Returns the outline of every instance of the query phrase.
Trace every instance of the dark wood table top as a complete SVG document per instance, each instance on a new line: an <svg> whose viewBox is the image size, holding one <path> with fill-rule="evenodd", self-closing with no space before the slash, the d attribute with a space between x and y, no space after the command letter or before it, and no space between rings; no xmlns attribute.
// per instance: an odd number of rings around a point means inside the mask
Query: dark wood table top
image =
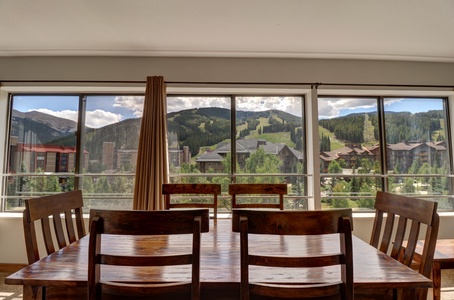
<svg viewBox="0 0 454 300"><path fill-rule="evenodd" d="M434 260L441 262L451 263L454 264L454 239L439 239L437 240L436 249L434 255Z"/></svg>
<svg viewBox="0 0 454 300"><path fill-rule="evenodd" d="M447 268L454 268L454 239L438 239L436 244L436 248L434 254L434 261L442 264L443 265L447 265L446 269ZM424 240L419 240L415 250L415 255L421 256L422 251L424 244Z"/></svg>
<svg viewBox="0 0 454 300"><path fill-rule="evenodd" d="M232 286L239 289L240 275L240 255L239 234L231 232L231 219L210 220L210 232L202 234L201 273L202 288L214 289ZM87 285L87 266L88 238L84 237L80 240L49 256L7 277L4 283L9 284L29 286L54 286L83 287ZM428 279L391 258L358 238L354 237L353 241L354 257L354 280L355 290L382 288L398 289L407 288L424 288L432 286L432 282ZM263 250L275 253L281 251L300 255L306 252L313 252L320 253L338 251L338 243L336 236L328 236L321 238L285 237L276 236L266 239L255 237L250 244ZM125 251L136 254L151 251L149 246L153 245L155 253L179 252L188 249L188 236L161 237L151 241L142 237L116 237L112 236L103 239L103 248L114 251ZM189 267L144 268L138 272L126 267L121 270L115 269L108 272L105 279L142 280L152 277L156 280L163 281L172 281L178 278L189 278ZM338 271L326 272L322 270L306 272L297 271L292 269L271 272L261 269L251 272L252 280L277 281L282 280L296 280L301 277L316 281L337 276Z"/></svg>

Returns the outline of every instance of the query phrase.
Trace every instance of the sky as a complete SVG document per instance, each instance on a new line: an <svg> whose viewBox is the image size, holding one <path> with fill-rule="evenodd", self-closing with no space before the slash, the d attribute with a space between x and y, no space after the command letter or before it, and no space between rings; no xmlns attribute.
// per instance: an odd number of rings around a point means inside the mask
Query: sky
<svg viewBox="0 0 454 300"><path fill-rule="evenodd" d="M98 128L127 119L142 117L143 96L88 96L86 107L86 126L93 128ZM69 119L77 122L79 100L79 96L15 96L13 100L13 109L23 112L33 111L37 111L49 114L57 117Z"/></svg>
<svg viewBox="0 0 454 300"><path fill-rule="evenodd" d="M144 97L140 96L108 96L87 96L86 112L86 126L93 128L98 128L127 119L141 117ZM77 121L77 116L79 101L78 96L63 96L59 95L47 96L18 96L14 97L13 108L21 112L38 111L59 117ZM318 107L319 111L319 118L332 118L347 115L353 113L360 113L376 111L377 107L376 98L325 98L319 98ZM237 110L252 111L262 111L270 109L278 109L300 117L302 113L300 97L237 97ZM226 97L169 97L167 101L168 113L192 108L211 107L220 107L230 109L230 98ZM441 99L415 99L387 98L385 102L385 111L406 111L417 112L443 109Z"/></svg>
<svg viewBox="0 0 454 300"><path fill-rule="evenodd" d="M344 98L319 98L318 109L319 107L319 119L331 118L345 116L354 113L377 112L377 102L376 98L352 98L346 97ZM440 99L416 98L385 98L384 105L385 112L397 112L406 111L414 113L421 112L426 112L430 110L442 110L443 108L442 102Z"/></svg>

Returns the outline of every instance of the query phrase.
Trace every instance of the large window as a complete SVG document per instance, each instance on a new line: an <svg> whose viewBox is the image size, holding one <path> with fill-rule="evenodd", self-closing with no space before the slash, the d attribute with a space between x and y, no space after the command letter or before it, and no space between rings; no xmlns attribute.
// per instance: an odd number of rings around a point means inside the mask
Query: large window
<svg viewBox="0 0 454 300"><path fill-rule="evenodd" d="M222 194L219 199L219 212L230 213L230 199L227 188L230 183L286 183L288 187L285 203L285 209L308 209L314 203L324 208L350 207L357 211L371 211L377 190L438 200L440 210L453 210L452 167L448 99L440 97L327 96L320 93L317 103L318 111L311 116L312 103L305 103L304 95L201 95L169 94L167 98L168 150L170 183L218 183L222 185ZM144 95L86 94L11 94L9 100L10 118L5 169L2 176L2 211L23 211L23 199L79 188L84 191L85 210L95 207L132 208L132 203L136 162ZM319 152L313 148L317 141L320 146ZM317 127L319 136L310 135Z"/></svg>
<svg viewBox="0 0 454 300"><path fill-rule="evenodd" d="M5 210L12 211L23 209L23 199L81 188L84 192L84 205L86 209L97 207L131 208L134 178L134 171L143 103L143 96L97 95L13 95L11 99L11 122L10 126Z"/></svg>
<svg viewBox="0 0 454 300"><path fill-rule="evenodd" d="M339 97L322 97L319 100L320 161L321 170L322 202L323 207L351 207L359 210L373 208L375 192L379 190L414 196L431 198L438 201L440 209L452 209L450 198L450 179L449 132L447 126L447 100L443 98L403 98L379 97L371 98Z"/></svg>

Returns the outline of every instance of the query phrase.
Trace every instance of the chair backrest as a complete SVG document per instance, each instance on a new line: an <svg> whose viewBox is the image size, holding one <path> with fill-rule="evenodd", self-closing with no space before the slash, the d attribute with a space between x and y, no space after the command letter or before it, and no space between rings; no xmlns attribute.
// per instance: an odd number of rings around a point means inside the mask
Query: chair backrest
<svg viewBox="0 0 454 300"><path fill-rule="evenodd" d="M40 221L45 248L48 255L81 238L86 235L85 227L83 217L83 203L82 192L78 190L35 198L25 200L25 209L23 213L23 222L25 241L29 265L40 259L38 246L39 244L35 225L35 221ZM61 216L64 215L64 222Z"/></svg>
<svg viewBox="0 0 454 300"><path fill-rule="evenodd" d="M231 195L232 201L232 208L276 208L282 210L284 209L284 197L287 193L287 184L229 184L229 195ZM259 195L265 196L272 195L277 195L279 199L277 203L255 202L251 203L241 202L238 201L238 195L248 196L248 198L254 195L257 197Z"/></svg>
<svg viewBox="0 0 454 300"><path fill-rule="evenodd" d="M90 213L90 227L88 277L88 287L89 299L100 299L102 295L114 295L115 299L120 298L129 299L133 296L148 297L170 293L191 295L191 299L200 299L200 255L201 233L209 231L209 209L147 211L133 210L104 210L92 209ZM150 248L146 254L136 254L130 249L126 249L126 253L121 253L116 248L114 253L110 253L108 249L102 249L101 243L103 234L124 235L154 235L161 236L181 234L192 234L192 247L188 247L188 253L179 252L175 254L162 253L159 242L150 243ZM119 282L100 280L103 269L100 265L127 266L139 268L150 266L167 266L192 265L191 281L165 283L147 282L129 282L125 281ZM153 253L153 246L157 247Z"/></svg>
<svg viewBox="0 0 454 300"><path fill-rule="evenodd" d="M424 240L424 244L421 261L419 262L419 273L430 279L430 276L439 228L439 217L437 213L437 202L378 191L376 196L375 205L376 214L374 221L370 244L385 253L402 263L410 267L414 264L414 255L416 247L421 235ZM427 293L427 289L424 289L421 293Z"/></svg>
<svg viewBox="0 0 454 300"><path fill-rule="evenodd" d="M276 211L233 209L232 228L234 232L240 232L241 272L241 284L240 291L242 300L250 299L250 294L273 298L292 298L296 299L307 298L313 299L327 297L339 299L353 299L353 266L352 243L352 209L323 210L315 211ZM298 256L285 255L286 253L273 253L261 246L254 245L249 239L249 234L284 235L316 235L339 234L339 252L321 255L317 252L313 256L298 250ZM332 282L304 282L304 278L297 282L281 282L277 283L255 282L250 279L249 265L273 267L310 268L340 266L340 275L338 279ZM253 253L249 251L249 245L253 246ZM313 247L320 247L320 241ZM330 273L334 270L330 269L326 272Z"/></svg>
<svg viewBox="0 0 454 300"><path fill-rule="evenodd" d="M213 213L214 219L217 219L218 197L221 193L221 184L162 184L162 193L165 197L165 209L168 210L172 208L213 208ZM190 197L192 201L190 202L180 202L176 203L171 201L171 195L195 195L202 196L211 195L212 201L208 202L194 202L194 197Z"/></svg>

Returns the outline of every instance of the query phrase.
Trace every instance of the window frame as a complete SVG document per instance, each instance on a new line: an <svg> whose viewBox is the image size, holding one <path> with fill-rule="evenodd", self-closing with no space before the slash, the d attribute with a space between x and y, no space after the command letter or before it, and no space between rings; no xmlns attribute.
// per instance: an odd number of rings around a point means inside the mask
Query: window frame
<svg viewBox="0 0 454 300"><path fill-rule="evenodd" d="M318 159L318 139L314 140L310 139L318 132L317 93L327 96L337 95L342 96L353 95L366 97L371 95L392 97L399 96L414 97L418 96L437 97L448 97L448 109L454 105L454 92L451 88L431 86L394 85L384 84L379 85L335 84L286 84L259 84L250 83L246 85L241 84L203 83L193 83L182 85L168 83L167 94L173 94L177 93L202 95L211 94L218 94L242 93L247 95L252 93L265 94L277 94L281 95L292 94L300 94L306 96L306 120L307 124L306 141L306 146L308 161L306 173L308 174L308 209L320 209L320 190L316 183L321 181L317 168L311 161ZM87 81L81 82L57 82L48 81L44 82L11 82L4 82L0 88L0 119L4 120L4 128L0 132L0 142L3 142L3 147L0 147L0 168L3 172L0 189L0 197L1 203L0 212L4 211L6 182L5 172L6 168L7 142L7 128L10 122L8 114L9 110L8 106L10 93L27 93L31 94L48 93L61 93L66 94L70 93L87 94L144 94L145 88L143 81L127 82L91 82ZM449 121L451 125L448 129L449 134L453 134L454 114L449 114ZM448 151L452 158L454 141L451 139ZM454 177L451 173L449 177Z"/></svg>

